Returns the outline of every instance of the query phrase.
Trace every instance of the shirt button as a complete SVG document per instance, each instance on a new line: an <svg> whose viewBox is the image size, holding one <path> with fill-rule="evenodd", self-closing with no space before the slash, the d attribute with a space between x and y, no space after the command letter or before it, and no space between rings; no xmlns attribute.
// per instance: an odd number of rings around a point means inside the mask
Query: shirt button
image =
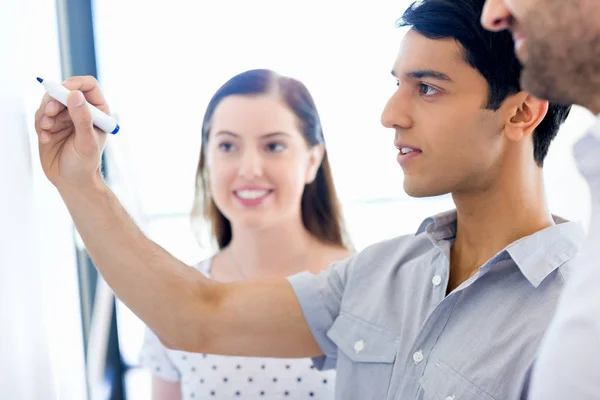
<svg viewBox="0 0 600 400"><path fill-rule="evenodd" d="M416 364L418 364L423 361L424 357L423 352L419 350L413 354L413 359Z"/></svg>
<svg viewBox="0 0 600 400"><path fill-rule="evenodd" d="M444 399L447 400L455 400L455 396L453 394L452 396L448 396Z"/></svg>
<svg viewBox="0 0 600 400"><path fill-rule="evenodd" d="M358 340L354 345L354 349L356 353L357 354L364 350L365 346L365 344L363 340Z"/></svg>
<svg viewBox="0 0 600 400"><path fill-rule="evenodd" d="M432 284L435 286L439 286L442 282L442 277L439 275L435 275L432 279Z"/></svg>

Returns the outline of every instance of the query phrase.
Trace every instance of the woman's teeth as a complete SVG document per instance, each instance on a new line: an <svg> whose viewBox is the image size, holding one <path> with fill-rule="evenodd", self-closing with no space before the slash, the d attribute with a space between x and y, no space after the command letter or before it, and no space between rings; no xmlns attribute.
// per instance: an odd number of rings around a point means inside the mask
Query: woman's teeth
<svg viewBox="0 0 600 400"><path fill-rule="evenodd" d="M252 200L257 199L264 196L268 194L270 192L267 190L240 190L235 192L237 196L243 199Z"/></svg>

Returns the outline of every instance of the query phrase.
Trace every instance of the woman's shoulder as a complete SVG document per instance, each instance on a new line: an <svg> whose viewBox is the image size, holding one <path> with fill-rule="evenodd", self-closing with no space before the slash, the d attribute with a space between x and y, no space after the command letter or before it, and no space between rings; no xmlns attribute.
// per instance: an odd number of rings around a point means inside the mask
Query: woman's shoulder
<svg viewBox="0 0 600 400"><path fill-rule="evenodd" d="M320 262L316 264L315 263L316 267L309 272L317 273L325 269L329 268L331 264L345 260L353 256L354 254L352 251L344 247L337 245L333 245L325 244L322 249L320 256Z"/></svg>
<svg viewBox="0 0 600 400"><path fill-rule="evenodd" d="M331 251L326 254L326 258L328 266L331 264L345 260L353 256L354 253L344 248L333 248L335 249L331 249Z"/></svg>
<svg viewBox="0 0 600 400"><path fill-rule="evenodd" d="M325 246L325 253L332 261L340 261L349 258L356 253L348 247L336 244L329 244Z"/></svg>

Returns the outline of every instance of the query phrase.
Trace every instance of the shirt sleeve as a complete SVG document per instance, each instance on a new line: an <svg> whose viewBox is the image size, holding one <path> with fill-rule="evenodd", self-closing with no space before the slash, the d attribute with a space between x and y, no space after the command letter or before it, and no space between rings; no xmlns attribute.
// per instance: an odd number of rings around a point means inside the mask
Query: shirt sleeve
<svg viewBox="0 0 600 400"><path fill-rule="evenodd" d="M317 275L308 272L304 272L287 278L292 286L298 299L308 325L324 356L313 358L314 366L321 371L334 368L337 361L337 345L326 335L340 312L341 304L347 282L348 271L352 258L334 264L328 269Z"/></svg>
<svg viewBox="0 0 600 400"><path fill-rule="evenodd" d="M594 134L590 133L578 141L575 146L573 152L578 169L581 174L586 180L590 188L592 196L597 199L600 194L600 134ZM600 121L597 129L600 131Z"/></svg>
<svg viewBox="0 0 600 400"><path fill-rule="evenodd" d="M540 347L540 352L532 375L530 399L539 400L571 398L581 400L598 399L600 391L600 293L597 286L600 281L600 264L598 254L600 247L600 141L591 136L587 136L576 145L575 152L580 170L590 185L592 196L592 215L588 237L585 242L578 257L574 259L574 268L565 288L554 318Z"/></svg>
<svg viewBox="0 0 600 400"><path fill-rule="evenodd" d="M172 361L168 353L168 349L162 344L158 338L150 329L146 328L143 344L140 353L139 361L140 365L147 368L155 375L165 380L172 381L180 381L181 377L180 373L176 366Z"/></svg>

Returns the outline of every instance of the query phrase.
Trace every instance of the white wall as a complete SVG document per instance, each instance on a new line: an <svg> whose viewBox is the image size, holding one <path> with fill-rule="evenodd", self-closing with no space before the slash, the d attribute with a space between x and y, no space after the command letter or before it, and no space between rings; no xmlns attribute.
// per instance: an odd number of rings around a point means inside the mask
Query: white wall
<svg viewBox="0 0 600 400"><path fill-rule="evenodd" d="M37 144L33 128L33 115L43 93L34 77L44 74L54 79L60 79L55 2L51 0L3 0L0 15L0 48L2 52L0 67L0 119L2 123L0 147L0 398L24 400L56 399L81 400L86 398L79 300L72 224L56 190L45 180L37 156Z"/></svg>

